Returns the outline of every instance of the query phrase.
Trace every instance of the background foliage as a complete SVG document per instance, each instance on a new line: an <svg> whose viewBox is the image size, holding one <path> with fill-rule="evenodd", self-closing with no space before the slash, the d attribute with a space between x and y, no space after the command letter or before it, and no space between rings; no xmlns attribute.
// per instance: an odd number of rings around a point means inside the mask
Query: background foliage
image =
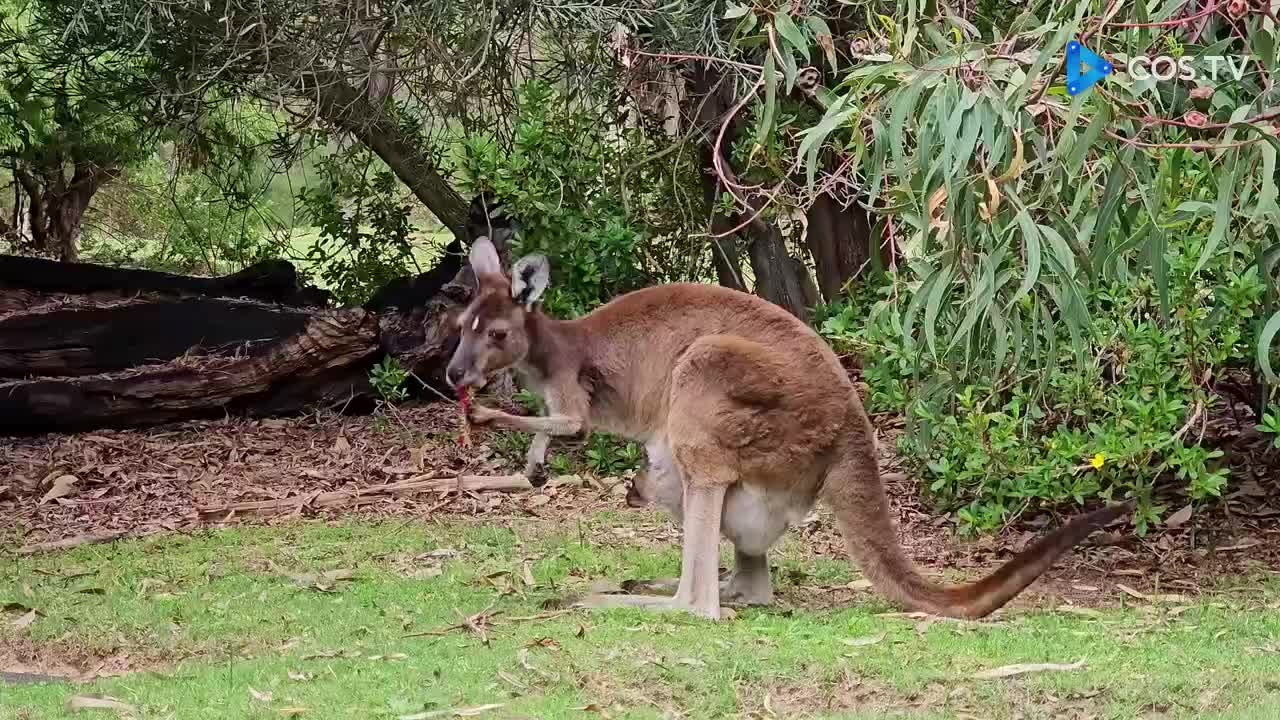
<svg viewBox="0 0 1280 720"><path fill-rule="evenodd" d="M628 288L672 280L716 281L757 292L809 320L838 348L858 355L872 408L906 417L900 448L934 498L970 529L990 530L1029 510L1136 495L1141 528L1160 521L1173 504L1212 502L1237 480L1210 421L1231 411L1244 431L1277 434L1277 267L1280 251L1276 2L863 0L785 2L437 3L411 5L299 0L268 8L236 2L206 9L148 0L35 2L9 5L1 39L11 61L0 96L0 143L11 160L48 143L31 129L89 116L111 150L122 180L103 187L86 217L85 254L117 262L217 273L271 254L293 258L344 302L359 303L392 277L429 268L463 225L466 199L486 192L518 221L513 252L546 252L555 273L547 308L556 315L578 315ZM1065 92L1064 47L1075 38L1110 59L1118 70L1082 95ZM1199 77L1164 81L1126 73L1129 57L1198 57ZM1241 75L1208 76L1203 57L1250 57Z"/></svg>

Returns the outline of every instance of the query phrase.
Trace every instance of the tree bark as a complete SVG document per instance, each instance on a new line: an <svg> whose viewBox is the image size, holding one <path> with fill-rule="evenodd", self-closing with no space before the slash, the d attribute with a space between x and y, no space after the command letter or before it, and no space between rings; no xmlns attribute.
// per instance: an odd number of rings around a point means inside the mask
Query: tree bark
<svg viewBox="0 0 1280 720"><path fill-rule="evenodd" d="M855 202L844 208L829 195L824 193L818 197L807 213L807 243L815 264L818 286L826 302L834 302L841 297L849 280L860 277L874 266L870 222L865 210ZM890 257L886 247L875 247L882 267L889 264Z"/></svg>

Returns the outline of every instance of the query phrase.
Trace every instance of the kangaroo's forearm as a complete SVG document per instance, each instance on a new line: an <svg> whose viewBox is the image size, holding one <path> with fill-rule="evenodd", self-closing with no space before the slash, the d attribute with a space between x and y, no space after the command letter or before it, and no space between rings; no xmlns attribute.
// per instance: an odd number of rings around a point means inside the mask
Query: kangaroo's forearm
<svg viewBox="0 0 1280 720"><path fill-rule="evenodd" d="M530 433L542 433L554 436L570 436L579 434L585 424L583 419L567 415L531 416L519 416L499 411L495 411L490 420L493 424L507 428Z"/></svg>

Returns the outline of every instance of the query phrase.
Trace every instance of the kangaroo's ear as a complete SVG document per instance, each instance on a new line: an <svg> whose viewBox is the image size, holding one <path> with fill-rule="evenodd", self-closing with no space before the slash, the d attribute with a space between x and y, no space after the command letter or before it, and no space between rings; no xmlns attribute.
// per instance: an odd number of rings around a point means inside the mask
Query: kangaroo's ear
<svg viewBox="0 0 1280 720"><path fill-rule="evenodd" d="M478 275L482 273L495 274L501 274L500 261L495 247L488 237L482 236L475 240L470 250L469 263L473 271Z"/></svg>
<svg viewBox="0 0 1280 720"><path fill-rule="evenodd" d="M528 309L541 298L548 285L550 268L548 259L544 255L536 254L526 256L519 259L512 268L511 292L514 301Z"/></svg>

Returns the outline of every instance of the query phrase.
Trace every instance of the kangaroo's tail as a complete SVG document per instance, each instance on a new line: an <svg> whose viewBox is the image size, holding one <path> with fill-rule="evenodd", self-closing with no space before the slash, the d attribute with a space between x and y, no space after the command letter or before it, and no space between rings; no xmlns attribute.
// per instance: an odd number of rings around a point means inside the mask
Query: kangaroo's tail
<svg viewBox="0 0 1280 720"><path fill-rule="evenodd" d="M952 617L971 618L982 617L1001 607L1029 585L1064 553L1097 529L1133 510L1133 500L1119 503L1076 517L1032 545L987 576L972 584L948 586L934 583L924 577L905 554L898 540L870 442L862 443L853 441L846 449L824 484L823 495L832 508L850 554L876 589L894 602L911 610Z"/></svg>

